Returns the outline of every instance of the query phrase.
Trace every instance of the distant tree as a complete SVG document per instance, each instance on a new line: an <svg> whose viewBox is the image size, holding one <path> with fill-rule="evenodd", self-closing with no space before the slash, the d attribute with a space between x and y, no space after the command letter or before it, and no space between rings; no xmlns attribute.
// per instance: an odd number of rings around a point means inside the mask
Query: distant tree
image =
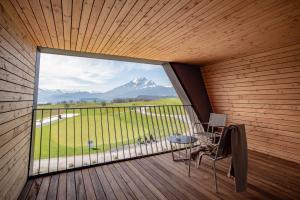
<svg viewBox="0 0 300 200"><path fill-rule="evenodd" d="M127 99L121 98L116 98L111 101L113 103L123 103L127 102Z"/></svg>
<svg viewBox="0 0 300 200"><path fill-rule="evenodd" d="M101 104L102 107L104 107L108 104L104 101L102 101Z"/></svg>

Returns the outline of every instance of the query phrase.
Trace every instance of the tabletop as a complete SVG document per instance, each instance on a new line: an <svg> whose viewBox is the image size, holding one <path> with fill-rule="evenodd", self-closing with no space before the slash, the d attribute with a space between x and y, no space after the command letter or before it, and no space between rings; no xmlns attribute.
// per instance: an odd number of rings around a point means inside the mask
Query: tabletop
<svg viewBox="0 0 300 200"><path fill-rule="evenodd" d="M174 135L173 135L169 137L168 136L168 140L172 143L185 144L193 143L197 141L198 139L192 136L175 135Z"/></svg>

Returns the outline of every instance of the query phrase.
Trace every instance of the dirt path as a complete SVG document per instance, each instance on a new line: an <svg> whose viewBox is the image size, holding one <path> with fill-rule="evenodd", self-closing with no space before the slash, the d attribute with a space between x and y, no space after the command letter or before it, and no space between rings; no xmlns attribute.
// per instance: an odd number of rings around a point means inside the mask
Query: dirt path
<svg viewBox="0 0 300 200"><path fill-rule="evenodd" d="M55 115L47 118L39 119L41 120L36 120L36 128L41 127L41 125L46 125L50 124L50 122L52 123L63 119L75 117L81 115L78 113L74 113L76 114L70 113L68 114L64 113L66 114Z"/></svg>

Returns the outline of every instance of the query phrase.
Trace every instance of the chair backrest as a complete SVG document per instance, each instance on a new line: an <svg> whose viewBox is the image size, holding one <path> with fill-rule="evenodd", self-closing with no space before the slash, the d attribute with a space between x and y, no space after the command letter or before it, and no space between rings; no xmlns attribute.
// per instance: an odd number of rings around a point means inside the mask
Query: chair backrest
<svg viewBox="0 0 300 200"><path fill-rule="evenodd" d="M223 126L227 125L226 124L226 116L227 115L223 114L210 113L210 116L208 125L212 127Z"/></svg>

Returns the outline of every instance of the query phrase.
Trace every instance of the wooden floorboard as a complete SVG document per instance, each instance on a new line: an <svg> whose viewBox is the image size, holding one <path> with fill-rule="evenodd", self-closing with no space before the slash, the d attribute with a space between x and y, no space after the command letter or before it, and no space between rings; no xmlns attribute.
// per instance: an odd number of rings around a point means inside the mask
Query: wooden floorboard
<svg viewBox="0 0 300 200"><path fill-rule="evenodd" d="M97 175L97 173L95 169L96 168L91 168L90 167L89 172L91 179L95 194L96 198L99 199L103 199L103 200L107 199L105 194L101 183Z"/></svg>
<svg viewBox="0 0 300 200"><path fill-rule="evenodd" d="M67 191L67 184L66 180L67 182L66 177L67 177L66 173L61 173L63 174L60 174L59 178L59 182L57 194L57 199L60 200L66 199Z"/></svg>
<svg viewBox="0 0 300 200"><path fill-rule="evenodd" d="M234 192L234 180L226 176L229 165L229 160L218 161L217 165L218 193L214 192L214 184L210 160L203 160L199 169L195 168L192 164L191 171L191 177L187 177L187 166L182 162L173 162L170 154L166 154L128 161L69 172L66 172L54 175L31 179L26 184L19 198L20 199L122 199L126 200L133 199L157 199L161 200L198 199L299 199L300 195L300 168L299 164L277 158L256 152L249 151L249 160L248 187L246 192L238 193Z"/></svg>

